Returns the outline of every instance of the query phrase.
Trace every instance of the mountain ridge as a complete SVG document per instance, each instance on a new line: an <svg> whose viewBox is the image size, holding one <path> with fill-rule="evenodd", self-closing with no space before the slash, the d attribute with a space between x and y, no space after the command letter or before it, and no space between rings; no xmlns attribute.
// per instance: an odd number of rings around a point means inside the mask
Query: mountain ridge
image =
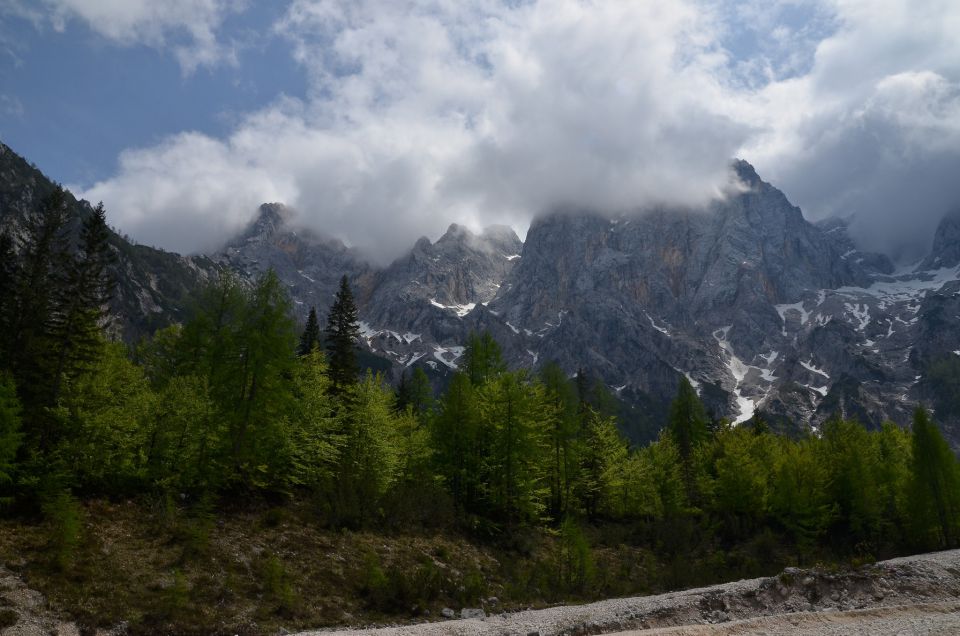
<svg viewBox="0 0 960 636"><path fill-rule="evenodd" d="M182 318L188 293L226 268L248 281L272 267L287 286L301 320L312 305L324 313L343 274L351 280L360 310L364 348L391 361L393 377L416 366L425 369L439 386L458 367L468 335L486 329L501 343L508 366L535 370L552 361L571 374L582 368L607 386L621 402L629 435L636 441L652 438L681 377L689 378L714 416L742 422L760 412L778 429L815 431L833 413L855 416L873 427L889 417L904 422L914 404L934 403L947 431L958 429L960 403L946 394L952 391L932 370L960 362L960 336L950 323L960 312L953 290L960 291L957 215L943 220L929 256L917 266L896 269L887 257L857 251L841 219L811 224L780 190L763 180L745 160L732 164L746 188L699 210L659 208L613 217L586 210L538 215L522 242L512 229L497 225L477 233L454 222L435 243L423 236L401 257L381 268L339 240L298 226L295 212L280 203L264 204L243 230L210 255L187 257L131 244L116 234L111 240L122 257L116 273L122 284L112 309L121 324L119 331L129 341ZM54 185L7 147L0 145L0 227L15 228L25 214L36 214L43 193ZM70 198L71 209L81 217L90 205Z"/></svg>

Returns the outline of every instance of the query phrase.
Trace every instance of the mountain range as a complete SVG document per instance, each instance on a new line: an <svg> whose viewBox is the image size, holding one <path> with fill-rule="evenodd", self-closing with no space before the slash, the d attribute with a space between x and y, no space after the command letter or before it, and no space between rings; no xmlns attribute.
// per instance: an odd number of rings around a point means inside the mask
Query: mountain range
<svg viewBox="0 0 960 636"><path fill-rule="evenodd" d="M859 251L839 218L813 224L774 186L763 181L748 163L733 163L743 189L700 209L650 208L613 216L594 210L557 210L535 218L523 242L509 227L494 226L477 233L454 223L436 242L421 237L404 256L383 268L338 240L297 225L291 210L279 203L263 204L243 233L224 239L223 247L207 255L183 256L137 244L118 234L112 236L119 287L111 307L117 336L134 341L160 326L183 319L190 292L227 269L247 280L272 267L288 287L301 321L313 305L323 316L343 275L350 279L361 311L362 345L392 377L419 366L439 385L458 367L469 333L486 329L499 341L509 367L537 369L553 360L571 375L581 369L604 384L620 402L624 431L636 442L655 437L682 376L690 381L713 416L743 422L760 413L771 427L792 432L815 431L831 416L854 417L873 428L888 419L905 424L917 403L931 407L953 445L960 444L960 216L948 215L940 224L929 255L911 266L895 266L887 256ZM34 167L0 143L0 228L16 234L54 185ZM75 220L91 213L89 203L68 199Z"/></svg>

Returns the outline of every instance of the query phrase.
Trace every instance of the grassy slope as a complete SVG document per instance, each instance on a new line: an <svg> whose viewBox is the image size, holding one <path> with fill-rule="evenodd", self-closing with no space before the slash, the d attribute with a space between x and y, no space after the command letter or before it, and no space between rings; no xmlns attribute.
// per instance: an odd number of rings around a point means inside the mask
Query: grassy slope
<svg viewBox="0 0 960 636"><path fill-rule="evenodd" d="M112 626L125 620L133 633L276 633L280 626L288 629L390 621L439 618L442 607L487 607L488 611L578 598L577 591L554 591L556 541L543 534L524 536L525 546L500 547L476 542L452 531L387 534L322 529L306 504L270 508L264 505L210 516L189 515L170 506L133 502L92 501L82 505L80 538L63 565L57 565L50 523L0 520L0 559L48 598L52 605L86 626ZM596 592L645 590L647 573L640 565L650 560L641 549L594 550L598 563L614 559L635 565L603 569L612 575L608 585L596 578ZM486 599L497 597L495 607Z"/></svg>

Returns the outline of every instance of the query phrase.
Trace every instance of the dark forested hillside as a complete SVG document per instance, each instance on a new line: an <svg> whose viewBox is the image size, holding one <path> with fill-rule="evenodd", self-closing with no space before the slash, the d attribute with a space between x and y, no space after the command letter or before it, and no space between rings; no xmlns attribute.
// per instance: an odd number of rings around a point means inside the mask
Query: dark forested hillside
<svg viewBox="0 0 960 636"><path fill-rule="evenodd" d="M209 280L219 268L207 257L186 257L132 242L110 229L109 242L117 257L110 267L117 287L110 302L112 324L125 340L132 341L174 321L183 320L186 300L203 282ZM23 238L25 224L43 213L43 203L56 186L35 167L29 164L4 144L0 142L0 230L17 239ZM67 191L64 203L73 244L81 224L94 210L87 201L78 201ZM13 241L14 250L19 252L18 241Z"/></svg>

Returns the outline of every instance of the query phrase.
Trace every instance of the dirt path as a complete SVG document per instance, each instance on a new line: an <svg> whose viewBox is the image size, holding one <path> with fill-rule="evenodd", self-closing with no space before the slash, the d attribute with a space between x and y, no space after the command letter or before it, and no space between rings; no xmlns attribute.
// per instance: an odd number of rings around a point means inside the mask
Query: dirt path
<svg viewBox="0 0 960 636"><path fill-rule="evenodd" d="M873 636L892 636L926 634L960 634L960 602L951 603L906 605L839 612L835 611L803 612L755 618L714 625L683 626L624 632L619 632L613 636L737 636L755 634L770 636L850 636L866 634Z"/></svg>
<svg viewBox="0 0 960 636"><path fill-rule="evenodd" d="M364 636L450 635L465 636L498 636L510 634L546 636L625 633L642 634L735 635L746 634L830 636L845 634L931 634L960 633L960 549L891 560L845 572L787 568L780 576L755 579L654 596L607 600L595 603L417 625L341 631L336 634ZM329 632L304 632L302 636Z"/></svg>

